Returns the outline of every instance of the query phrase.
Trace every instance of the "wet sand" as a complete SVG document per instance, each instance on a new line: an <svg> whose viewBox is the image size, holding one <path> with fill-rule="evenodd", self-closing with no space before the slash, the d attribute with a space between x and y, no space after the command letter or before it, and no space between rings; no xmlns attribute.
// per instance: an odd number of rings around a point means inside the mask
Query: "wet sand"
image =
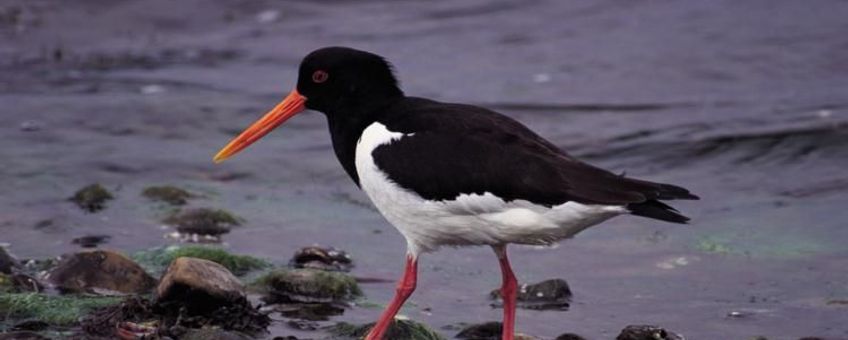
<svg viewBox="0 0 848 340"><path fill-rule="evenodd" d="M576 298L567 312L519 311L517 330L548 339L568 331L592 338L612 338L627 324L656 323L694 339L744 339L760 334L776 340L805 336L848 337L845 301L848 297L848 211L844 208L848 190L848 41L848 2L712 2L696 3L509 1L398 2L370 1L77 1L72 7L63 2L10 0L0 4L0 238L20 258L54 256L79 249L69 240L89 234L112 235L106 247L130 252L172 242L162 237L171 230L160 225L167 210L140 196L149 185L174 184L204 195L190 206L225 208L245 218L245 224L223 238L229 249L285 263L298 247L317 243L346 249L357 261L353 275L394 280L400 273L405 243L340 169L332 152L323 115L305 112L229 162L213 166L211 156L235 134L277 102L294 85L297 63L309 50L328 45L344 45L374 51L392 60L407 94L484 105L513 116L573 154L617 172L686 186L703 199L674 205L694 219L689 227L624 216L587 231L553 249L512 247L514 266L521 281L532 282L558 277L569 281ZM499 320L501 311L490 307L485 295L499 284L500 273L489 248L446 249L422 259L419 289L402 313L438 329L454 323ZM88 214L66 201L79 187L99 181L117 196L102 213ZM369 303L384 304L393 292L393 282L363 285ZM349 309L338 321L366 322L377 318L380 307ZM319 336L287 329L282 321L272 328L273 335ZM745 317L727 317L736 310Z"/></svg>

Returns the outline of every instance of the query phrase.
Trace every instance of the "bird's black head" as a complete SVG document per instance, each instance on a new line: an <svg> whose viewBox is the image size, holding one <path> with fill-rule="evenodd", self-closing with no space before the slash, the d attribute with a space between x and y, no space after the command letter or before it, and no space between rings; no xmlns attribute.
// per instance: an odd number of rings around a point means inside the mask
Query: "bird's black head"
<svg viewBox="0 0 848 340"><path fill-rule="evenodd" d="M256 141L305 108L309 108L325 113L332 122L350 118L359 121L367 120L370 114L402 97L403 93L399 88L391 66L385 59L375 54L344 47L326 47L314 51L305 57L301 63L296 87L285 99L259 120L249 127L214 156L215 162L223 161Z"/></svg>
<svg viewBox="0 0 848 340"><path fill-rule="evenodd" d="M306 98L305 107L330 115L351 114L360 114L378 108L403 95L399 88L391 66L385 59L376 54L345 47L326 47L314 51L305 57L300 66L296 90Z"/></svg>

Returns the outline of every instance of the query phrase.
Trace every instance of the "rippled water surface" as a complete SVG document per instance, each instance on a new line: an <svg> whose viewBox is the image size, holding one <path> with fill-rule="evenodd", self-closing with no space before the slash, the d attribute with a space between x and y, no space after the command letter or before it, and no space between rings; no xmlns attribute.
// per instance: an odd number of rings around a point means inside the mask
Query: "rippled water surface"
<svg viewBox="0 0 848 340"><path fill-rule="evenodd" d="M695 339L746 339L757 334L784 340L807 336L848 337L848 195L848 1L752 1L654 2L488 1L107 1L9 0L0 5L0 239L19 257L52 256L75 250L69 239L89 234L112 234L108 247L130 252L166 243L161 208L142 199L139 192L148 185L177 184L204 195L191 205L227 208L248 221L224 238L228 248L285 263L297 248L315 243L345 248L356 260L355 276L392 280L400 274L405 243L342 171L333 155L323 115L304 113L228 163L212 165L211 154L294 87L297 63L307 52L325 45L345 45L377 52L393 61L407 94L483 105L517 118L573 154L620 173L687 186L703 200L674 204L694 220L686 227L631 217L616 218L549 249L512 247L512 256L519 279L529 282L558 277L569 281L576 297L567 312L519 311L518 331L548 339L569 331L595 339L613 338L626 324L656 323ZM501 311L490 307L485 294L499 284L500 273L489 248L449 249L422 257L419 289L402 313L435 327L500 319ZM100 181L118 196L102 213L86 214L65 200L77 189ZM371 283L364 286L369 303L384 304L393 292L393 283ZM363 322L377 318L379 307L350 309L339 320ZM290 330L280 323L272 330L277 335L319 336Z"/></svg>

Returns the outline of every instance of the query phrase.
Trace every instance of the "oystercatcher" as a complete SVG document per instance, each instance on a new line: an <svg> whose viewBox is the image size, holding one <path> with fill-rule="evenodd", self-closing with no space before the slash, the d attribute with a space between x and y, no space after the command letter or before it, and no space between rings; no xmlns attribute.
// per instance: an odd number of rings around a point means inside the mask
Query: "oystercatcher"
<svg viewBox="0 0 848 340"><path fill-rule="evenodd" d="M405 95L399 87L390 64L380 55L344 47L325 47L312 52L301 61L296 88L279 104L228 144L213 159L220 162L250 145L305 108L323 112L327 118L334 151L345 171L368 196L384 217L397 228L407 241L406 267L394 297L366 338L370 340L382 339L395 315L416 287L418 256L444 246L488 245L494 249L502 272L502 295L504 302L503 339L513 339L517 282L508 261L506 247L509 243L537 245L551 244L618 215L629 214L676 223L686 223L689 219L662 201L699 198L682 187L630 178L581 162L511 118L478 106L439 102Z"/></svg>

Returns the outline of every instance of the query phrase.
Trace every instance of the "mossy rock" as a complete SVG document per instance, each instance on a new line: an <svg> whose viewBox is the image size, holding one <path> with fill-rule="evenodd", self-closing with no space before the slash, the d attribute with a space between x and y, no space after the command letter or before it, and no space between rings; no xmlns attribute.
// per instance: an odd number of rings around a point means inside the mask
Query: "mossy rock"
<svg viewBox="0 0 848 340"><path fill-rule="evenodd" d="M261 259L250 256L233 254L223 249L209 246L190 245L188 246L173 246L156 248L134 254L132 258L139 262L149 270L156 272L161 272L175 259L179 257L190 257L203 259L218 263L226 268L234 274L240 276L252 271L271 267L271 263Z"/></svg>
<svg viewBox="0 0 848 340"><path fill-rule="evenodd" d="M145 188L142 192L142 196L143 196L153 201L164 202L173 205L185 205L189 199L196 197L197 196L183 189L173 186L152 186Z"/></svg>
<svg viewBox="0 0 848 340"><path fill-rule="evenodd" d="M355 279L351 276L337 272L330 272L312 269L295 269L291 270L279 269L270 272L258 278L251 286L255 289L265 294L264 300L269 303L332 303L349 301L363 295Z"/></svg>
<svg viewBox="0 0 848 340"><path fill-rule="evenodd" d="M230 213L221 209L197 208L177 212L166 218L163 222L176 228L180 233L217 236L228 233L233 226L241 225L241 219Z"/></svg>
<svg viewBox="0 0 848 340"><path fill-rule="evenodd" d="M89 212L96 212L105 208L105 202L114 198L114 196L100 184L95 183L87 186L77 191L69 200L77 204L82 209Z"/></svg>
<svg viewBox="0 0 848 340"><path fill-rule="evenodd" d="M395 340L443 340L444 338L436 332L425 325L411 320L397 319L389 326L384 338ZM343 322L327 329L333 337L330 339L361 339L366 336L375 323L371 323L362 325L355 325Z"/></svg>
<svg viewBox="0 0 848 340"><path fill-rule="evenodd" d="M7 316L12 319L31 319L45 322L49 324L62 326L75 324L87 313L96 308L120 303L121 299L116 297L67 296L51 296L34 293L12 293L8 294L0 294L0 315Z"/></svg>

